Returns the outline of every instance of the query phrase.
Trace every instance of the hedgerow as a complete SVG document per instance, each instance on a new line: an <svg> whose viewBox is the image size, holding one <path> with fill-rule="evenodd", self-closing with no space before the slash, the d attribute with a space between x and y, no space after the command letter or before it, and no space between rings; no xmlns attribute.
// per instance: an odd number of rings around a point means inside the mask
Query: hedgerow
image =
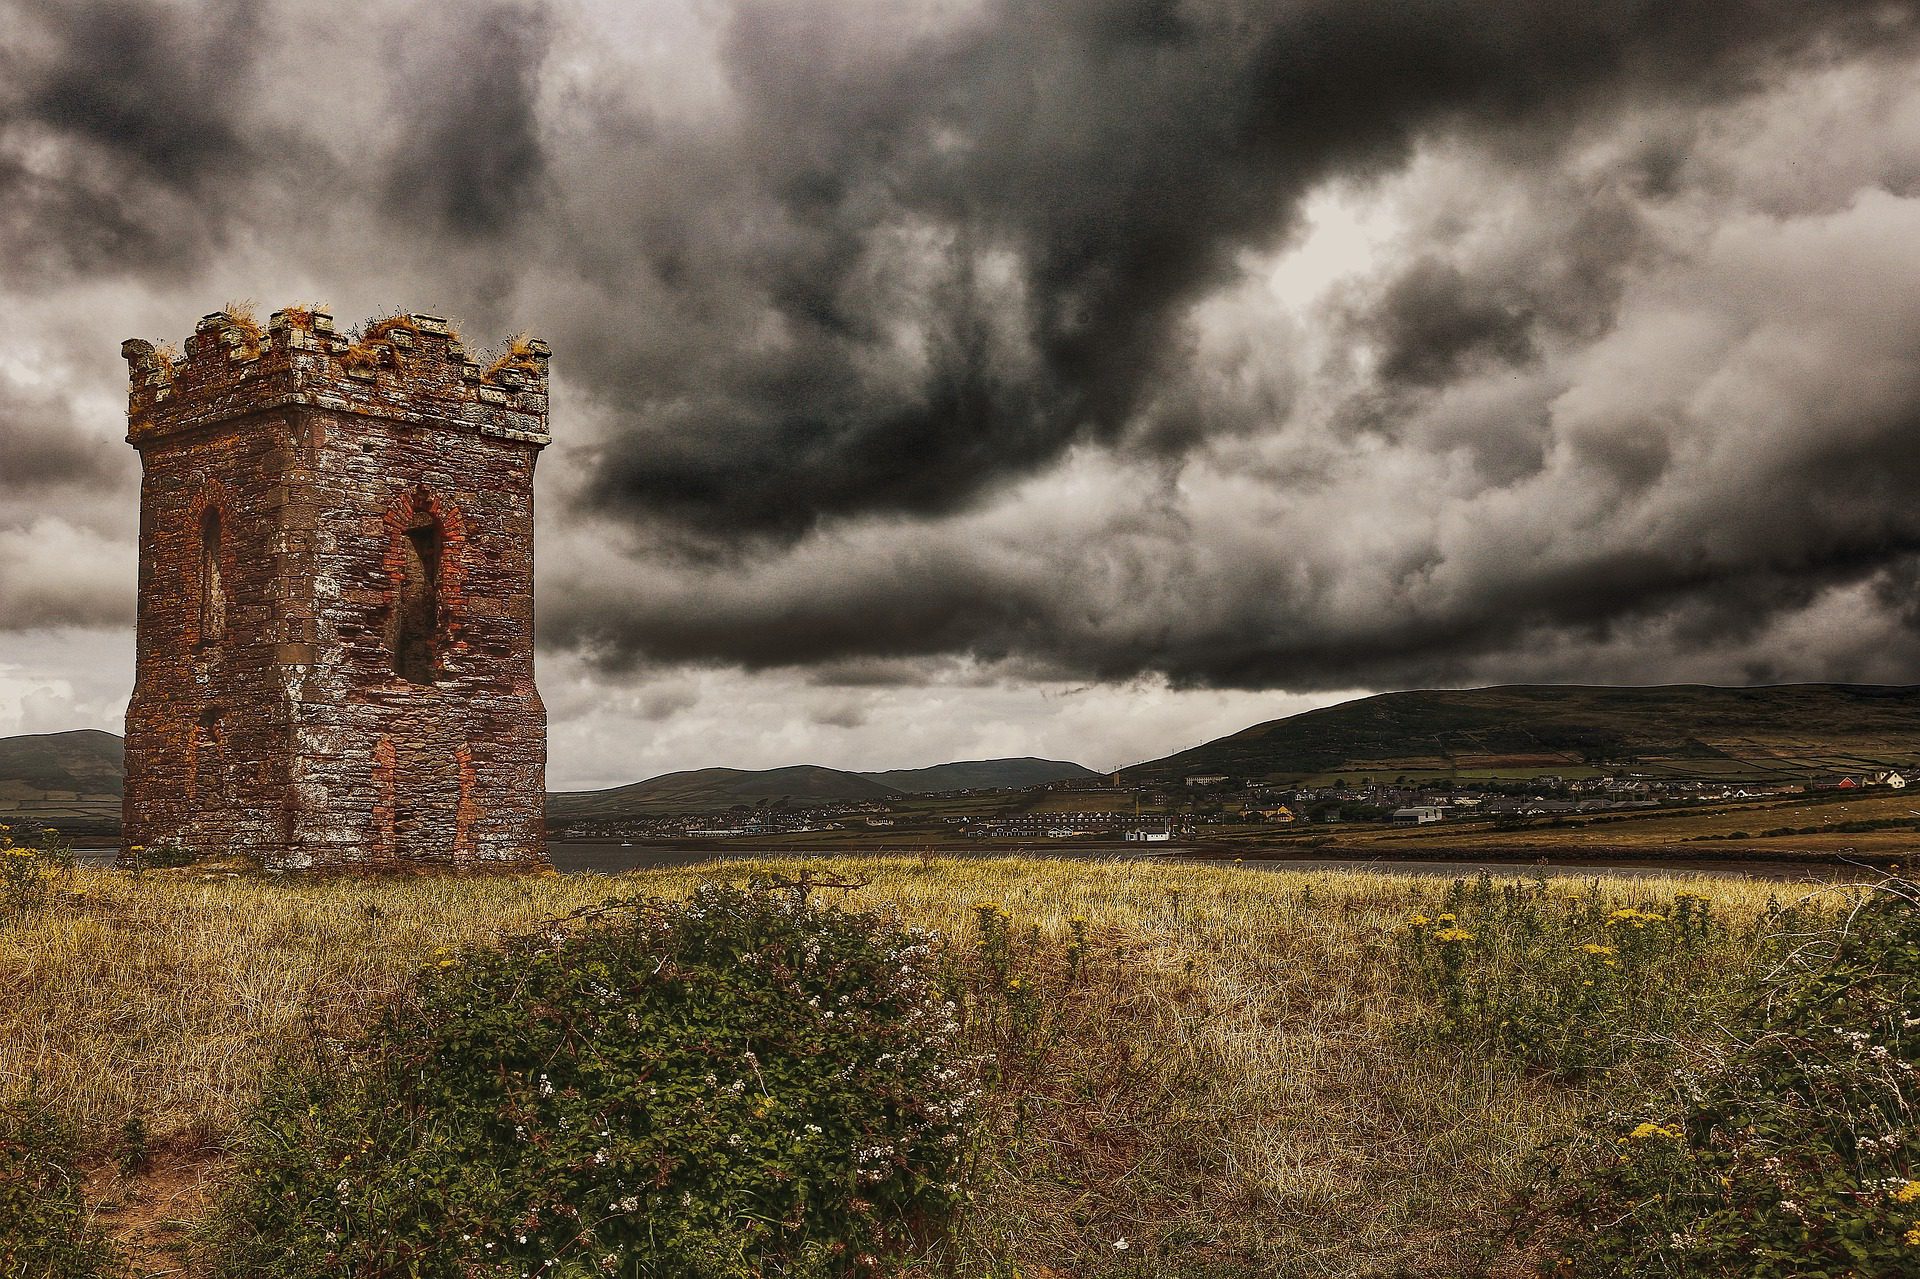
<svg viewBox="0 0 1920 1279"><path fill-rule="evenodd" d="M499 947L444 954L364 1039L277 1069L250 1124L213 1244L221 1274L459 1279L605 1275L732 1279L888 1274L943 1229L958 1201L957 1164L972 1092L953 1048L954 1006L940 997L930 936L871 916L813 905L793 895L703 886L683 905L627 900Z"/></svg>
<svg viewBox="0 0 1920 1279"><path fill-rule="evenodd" d="M1812 1279L1920 1275L1920 897L1911 883L1883 884L1838 926L1812 935L1769 981L1707 1066L1681 1073L1672 1095L1608 1117L1588 1140L1568 1143L1554 1167L1561 1183L1529 1230L1546 1245L1546 1273L1587 1277L1650 1274L1707 1279Z"/></svg>

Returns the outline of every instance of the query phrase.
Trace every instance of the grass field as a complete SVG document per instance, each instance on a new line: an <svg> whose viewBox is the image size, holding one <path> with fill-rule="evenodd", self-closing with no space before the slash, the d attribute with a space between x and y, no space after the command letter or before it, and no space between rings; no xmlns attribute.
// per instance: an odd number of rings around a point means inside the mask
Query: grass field
<svg viewBox="0 0 1920 1279"><path fill-rule="evenodd" d="M1395 958L1410 912L1435 909L1442 882L1384 875L1253 874L1222 867L932 858L837 858L826 866L870 881L848 904L893 911L966 943L982 902L1002 908L1041 971L1079 919L1089 941L1085 980L1047 1009L1030 1066L996 1092L976 1161L976 1204L947 1255L954 1275L1258 1274L1435 1276L1460 1273L1521 1186L1528 1153L1579 1125L1604 1094L1491 1055L1434 1044L1417 1033L1432 1012L1398 980ZM46 908L0 928L0 1080L33 1080L84 1133L100 1215L144 1273L194 1274L182 1247L220 1177L229 1144L271 1061L319 1037L351 1035L388 995L443 949L518 931L613 895L682 895L703 878L741 881L768 868L738 863L619 876L280 880L199 872L77 871ZM1663 909L1680 889L1700 893L1732 928L1694 963L1722 972L1753 965L1750 923L1780 888L1756 880L1671 879L1552 884L1537 891ZM142 1173L115 1173L133 1120L155 1155Z"/></svg>

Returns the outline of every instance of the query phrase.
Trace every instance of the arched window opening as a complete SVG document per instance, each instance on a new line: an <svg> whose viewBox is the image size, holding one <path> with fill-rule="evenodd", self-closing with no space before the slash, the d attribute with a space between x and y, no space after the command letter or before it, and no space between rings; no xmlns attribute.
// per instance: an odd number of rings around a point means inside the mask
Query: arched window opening
<svg viewBox="0 0 1920 1279"><path fill-rule="evenodd" d="M200 523L200 592L199 643L204 646L219 643L225 638L226 598L222 569L222 527L219 511L210 506L203 512Z"/></svg>
<svg viewBox="0 0 1920 1279"><path fill-rule="evenodd" d="M439 656L439 611L438 588L442 542L438 524L431 522L406 530L401 540L402 574L395 605L393 654L395 672L411 684L428 684L434 682Z"/></svg>

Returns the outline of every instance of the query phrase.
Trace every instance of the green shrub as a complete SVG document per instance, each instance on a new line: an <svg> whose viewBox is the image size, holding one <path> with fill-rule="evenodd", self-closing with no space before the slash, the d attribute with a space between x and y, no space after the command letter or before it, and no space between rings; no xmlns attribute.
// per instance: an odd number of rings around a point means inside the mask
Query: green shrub
<svg viewBox="0 0 1920 1279"><path fill-rule="evenodd" d="M45 905L55 886L72 873L73 859L70 846L57 832L49 828L27 832L0 825L0 923L32 913Z"/></svg>
<svg viewBox="0 0 1920 1279"><path fill-rule="evenodd" d="M1620 908L1595 890L1571 899L1551 892L1544 881L1497 885L1484 874L1476 881L1455 880L1438 905L1412 914L1400 934L1400 964L1435 1011L1416 1028L1418 1034L1480 1050L1505 1053L1540 1071L1569 1078L1657 1052L1713 1008L1734 1000L1782 923L1781 912L1772 912L1736 937L1713 915L1706 897L1682 891L1667 900Z"/></svg>
<svg viewBox="0 0 1920 1279"><path fill-rule="evenodd" d="M1911 885L1895 883L1879 890L1841 926L1803 946L1762 991L1710 1067L1682 1075L1673 1096L1648 1102L1639 1115L1612 1115L1591 1138L1561 1151L1554 1167L1562 1188L1546 1198L1548 1272L1571 1276L1655 1275L1765 1279L1920 1275L1920 901Z"/></svg>
<svg viewBox="0 0 1920 1279"><path fill-rule="evenodd" d="M110 1257L107 1245L88 1220L81 1179L74 1169L74 1133L30 1090L23 1095L0 1102L0 1275L8 1279L89 1279L99 1273Z"/></svg>
<svg viewBox="0 0 1920 1279"><path fill-rule="evenodd" d="M185 868L211 859L204 853L191 849L178 839L164 839L153 845L133 844L120 854L115 863L117 868L137 877L149 870Z"/></svg>
<svg viewBox="0 0 1920 1279"><path fill-rule="evenodd" d="M225 1274L306 1277L670 1276L687 1279L885 1274L943 1229L959 1197L954 1180L971 1094L953 1054L954 1008L935 996L931 937L872 917L808 904L792 897L703 886L685 905L625 901L502 947L445 956L363 1041L277 1071L252 1122L214 1244Z"/></svg>

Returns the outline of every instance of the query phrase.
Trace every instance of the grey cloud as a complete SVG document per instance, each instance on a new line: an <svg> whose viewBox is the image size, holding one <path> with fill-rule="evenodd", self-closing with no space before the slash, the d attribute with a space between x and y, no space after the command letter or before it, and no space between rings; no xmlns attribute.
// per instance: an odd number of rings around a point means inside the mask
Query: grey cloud
<svg viewBox="0 0 1920 1279"><path fill-rule="evenodd" d="M1451 382L1464 365L1479 359L1520 365L1536 354L1531 332L1534 317L1524 303L1474 293L1459 269L1430 257L1417 263L1394 284L1371 320L1384 348L1379 363L1381 375L1390 381L1423 386Z"/></svg>
<svg viewBox="0 0 1920 1279"><path fill-rule="evenodd" d="M1585 6L1320 0L1275 7L1137 0L993 0L962 14L937 6L734 3L669 58L595 34L631 9L552 3L384 12L354 41L287 49L293 6L240 5L188 21L182 8L98 3L17 22L37 38L0 44L0 281L35 298L127 279L192 325L214 273L258 263L335 301L439 305L473 322L533 325L554 342L563 406L543 494L542 637L614 668L676 663L805 669L823 684L901 685L959 661L1014 677L1314 689L1549 673L1782 672L1885 668L1905 642L1795 650L1805 628L1847 606L1874 610L1862 634L1907 635L1892 599L1917 537L1920 312L1914 307L1913 3L1610 0ZM1378 195L1404 181L1403 238L1316 315L1269 318L1258 295L1260 266L1302 230L1302 200L1331 184ZM116 471L73 437L0 423L0 470L97 501ZM105 617L125 605L70 597L35 575L36 617ZM295 111L259 80L266 64L305 89ZM1792 95L1825 75L1833 105L1808 111ZM354 110L311 109L322 82ZM101 350L128 335L101 315Z"/></svg>
<svg viewBox="0 0 1920 1279"><path fill-rule="evenodd" d="M548 169L537 109L539 73L548 51L550 14L545 5L489 4L481 8L451 7L428 16L421 25L407 30L389 89L401 140L390 158L385 197L388 210L425 216L437 227L467 238L501 235L538 197Z"/></svg>
<svg viewBox="0 0 1920 1279"><path fill-rule="evenodd" d="M1116 455L1094 488L1106 498L1081 519L1059 519L1052 480L998 501L989 515L862 539L826 536L685 579L669 568L640 605L582 598L554 614L561 632L593 647L604 662L718 660L754 667L925 659L959 651L1049 677L1113 680L1157 672L1182 685L1309 688L1500 679L1518 669L1661 680L1672 669L1803 678L1893 673L1912 649L1885 575L1920 549L1920 519L1908 497L1920 476L1920 308L1911 292L1920 204L1878 191L1869 168L1850 207L1781 221L1722 207L1703 207L1647 244L1627 235L1627 261L1604 283L1606 326L1534 324L1527 349L1468 359L1449 341L1432 372L1384 394L1364 379L1334 390L1390 428L1363 446L1346 411L1275 425L1267 438L1285 487L1246 487L1258 471L1200 447L1179 469L1172 511L1160 514L1161 464ZM1405 336L1406 279L1437 279L1442 292L1502 297L1513 314L1548 314L1579 273L1524 270L1530 258L1577 259L1589 222L1574 215L1535 225L1527 237L1474 250L1441 271L1418 258L1377 296L1383 305L1344 313L1355 334ZM1855 597L1884 601L1859 630L1884 642L1870 650L1829 638L1809 649L1796 626ZM1526 458L1508 469L1476 447L1478 435Z"/></svg>
<svg viewBox="0 0 1920 1279"><path fill-rule="evenodd" d="M231 180L261 159L242 131L262 29L254 6L232 0L186 11L133 0L79 0L58 6L6 7L13 38L0 49L8 89L0 94L0 234L7 249L1 271L12 278L46 280L78 275L149 275L176 272L203 258L233 212L222 199Z"/></svg>
<svg viewBox="0 0 1920 1279"><path fill-rule="evenodd" d="M9 503L74 489L102 496L122 487L134 468L123 449L81 429L67 404L57 395L23 389L15 380L0 373L0 511Z"/></svg>
<svg viewBox="0 0 1920 1279"><path fill-rule="evenodd" d="M1582 116L1646 96L1706 101L1751 90L1801 49L1905 38L1880 3L1800 8L1757 3L1601 4L1572 12L1529 5L1312 3L1263 14L1226 6L997 3L973 27L854 61L835 54L861 37L817 10L797 21L790 6L741 5L729 49L747 137L780 137L777 148L726 150L755 170L760 215L785 227L784 253L761 263L760 298L783 340L741 348L686 386L667 369L589 490L601 507L674 522L718 541L799 536L822 521L877 511L945 515L1054 460L1074 442L1122 436L1154 384L1177 373L1185 308L1228 276L1236 253L1283 237L1300 194L1325 176L1392 167L1429 131L1487 129L1545 150ZM892 298L867 286L873 246L894 228L925 223L949 233L934 270L942 298L906 365L894 349ZM1024 365L996 358L975 285L976 255L991 251L1016 262Z"/></svg>

